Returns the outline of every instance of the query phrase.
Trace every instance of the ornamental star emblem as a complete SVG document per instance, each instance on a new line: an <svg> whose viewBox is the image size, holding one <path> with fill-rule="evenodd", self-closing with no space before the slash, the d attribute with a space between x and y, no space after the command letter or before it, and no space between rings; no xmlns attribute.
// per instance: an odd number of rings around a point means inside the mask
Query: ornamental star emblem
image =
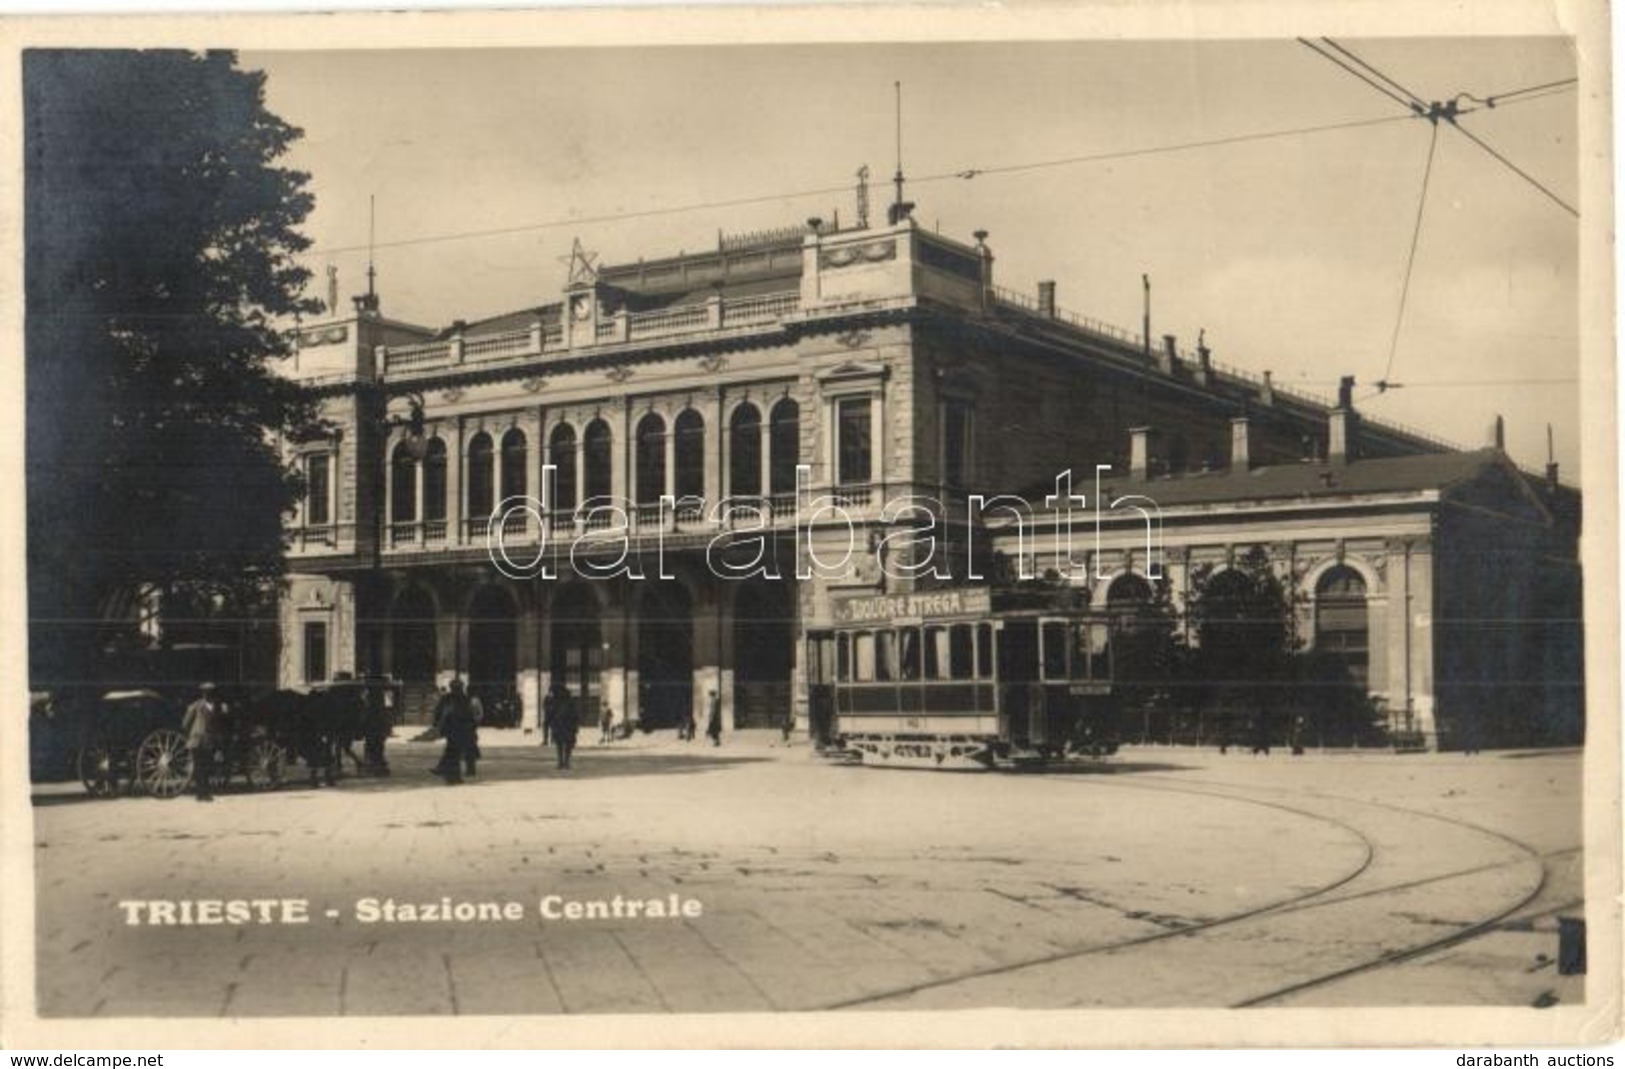
<svg viewBox="0 0 1625 1069"><path fill-rule="evenodd" d="M572 285L595 282L598 274L595 263L599 254L586 251L578 238L573 239L572 251L566 256L557 257L559 261L567 266L569 274L568 283Z"/></svg>

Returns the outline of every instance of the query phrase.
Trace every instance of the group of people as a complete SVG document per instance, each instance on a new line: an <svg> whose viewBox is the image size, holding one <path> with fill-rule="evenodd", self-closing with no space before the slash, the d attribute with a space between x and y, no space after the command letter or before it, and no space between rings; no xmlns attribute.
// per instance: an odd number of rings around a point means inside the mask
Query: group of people
<svg viewBox="0 0 1625 1069"><path fill-rule="evenodd" d="M722 715L720 698L716 690L708 690L706 698L707 720L706 734L714 746L720 746L722 731ZM683 723L679 725L678 736L681 740L692 741L696 736L697 724L691 707Z"/></svg>
<svg viewBox="0 0 1625 1069"><path fill-rule="evenodd" d="M478 740L478 729L484 715L483 707L478 698L468 693L462 679L452 679L446 694L441 697L435 712L434 723L445 743L440 761L428 771L442 777L449 785L461 784L465 777L474 778L481 753Z"/></svg>
<svg viewBox="0 0 1625 1069"><path fill-rule="evenodd" d="M461 679L453 679L437 704L434 714L434 729L445 743L441 758L429 771L453 785L475 776L480 758L479 729L485 714L479 698L469 692ZM192 758L197 796L200 801L212 801L210 787L214 774L214 755L222 734L224 713L211 682L200 685L197 699L186 708L182 726ZM579 702L564 685L554 683L543 700L542 746L554 746L558 769L569 769L581 726ZM383 757L383 740L389 732L370 730L374 719L387 724L388 711L380 704L379 717L368 717L365 765L376 774L388 775L388 766ZM717 690L706 691L706 736L714 746L720 746L723 730L722 706ZM617 735L613 708L606 699L600 705L601 744L611 741ZM678 728L678 738L691 742L697 735L697 721L691 708ZM788 737L793 721L787 720L784 733Z"/></svg>

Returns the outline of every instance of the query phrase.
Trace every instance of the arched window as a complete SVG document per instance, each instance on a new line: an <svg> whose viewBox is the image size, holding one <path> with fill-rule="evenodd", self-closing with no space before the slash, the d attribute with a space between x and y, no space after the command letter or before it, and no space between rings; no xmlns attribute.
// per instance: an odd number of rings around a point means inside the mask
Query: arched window
<svg viewBox="0 0 1625 1069"><path fill-rule="evenodd" d="M1150 583L1142 577L1133 573L1124 573L1113 580L1107 591L1106 602L1108 611L1114 615L1122 614L1131 615L1139 612L1141 608L1150 604L1154 596Z"/></svg>
<svg viewBox="0 0 1625 1069"><path fill-rule="evenodd" d="M390 509L391 522L398 524L417 522L417 462L408 444L403 441L396 444L391 454L392 482Z"/></svg>
<svg viewBox="0 0 1625 1069"><path fill-rule="evenodd" d="M1258 643L1264 636L1257 615L1256 583L1245 573L1232 568L1212 576L1202 589L1198 604L1198 634L1205 661L1215 678L1230 679L1243 677L1259 655Z"/></svg>
<svg viewBox="0 0 1625 1069"><path fill-rule="evenodd" d="M517 428L512 428L504 434L501 441L502 459L502 499L525 496L528 489L527 458L527 439L525 433Z"/></svg>
<svg viewBox="0 0 1625 1069"><path fill-rule="evenodd" d="M729 430L729 493L733 496L753 496L761 494L761 417L759 411L753 404L746 402L735 408L730 419Z"/></svg>
<svg viewBox="0 0 1625 1069"><path fill-rule="evenodd" d="M1149 611L1154 598L1153 588L1145 578L1132 572L1126 572L1112 581L1106 592L1106 607L1113 631L1120 635L1137 631L1140 624Z"/></svg>
<svg viewBox="0 0 1625 1069"><path fill-rule="evenodd" d="M468 466L468 487L467 494L469 523L482 525L486 523L494 509L494 450L491 436L481 431L472 438L468 446L467 462Z"/></svg>
<svg viewBox="0 0 1625 1069"><path fill-rule="evenodd" d="M799 429L799 404L787 396L774 406L770 414L770 493L775 494L792 493L795 489L795 472L800 450Z"/></svg>
<svg viewBox="0 0 1625 1069"><path fill-rule="evenodd" d="M1364 685L1367 679L1369 654L1369 624L1366 583L1358 571L1345 565L1337 565L1323 574L1316 586L1315 647L1342 660L1351 678Z"/></svg>
<svg viewBox="0 0 1625 1069"><path fill-rule="evenodd" d="M547 503L548 508L557 511L573 510L577 504L576 435L572 426L562 422L552 430L550 438L550 463L556 467L553 484L554 500Z"/></svg>
<svg viewBox="0 0 1625 1069"><path fill-rule="evenodd" d="M644 504L656 504L666 489L665 480L665 422L659 415L651 412L647 414L638 422L635 433L636 440L635 488L637 502Z"/></svg>
<svg viewBox="0 0 1625 1069"><path fill-rule="evenodd" d="M687 496L703 498L705 494L704 475L704 418L694 409L685 409L675 420L675 487L674 496L681 498Z"/></svg>
<svg viewBox="0 0 1625 1069"><path fill-rule="evenodd" d="M610 428L607 422L600 418L592 421L585 430L583 445L583 490L585 498L608 497L612 492L611 462L612 456L612 437Z"/></svg>
<svg viewBox="0 0 1625 1069"><path fill-rule="evenodd" d="M428 522L445 522L447 514L447 447L439 437L428 440L423 463L423 501L424 519Z"/></svg>

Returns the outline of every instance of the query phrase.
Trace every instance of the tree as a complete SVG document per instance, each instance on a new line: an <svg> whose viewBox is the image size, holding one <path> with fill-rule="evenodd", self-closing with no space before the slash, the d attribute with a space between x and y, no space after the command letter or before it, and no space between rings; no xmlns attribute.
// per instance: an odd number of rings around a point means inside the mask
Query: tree
<svg viewBox="0 0 1625 1069"><path fill-rule="evenodd" d="M305 174L274 165L301 132L264 109L264 74L239 70L233 52L34 51L25 54L26 428L31 671L37 680L91 679L107 621L143 587L215 598L263 586L283 569L282 516L298 498L299 480L279 459L273 433L308 422L311 408L297 385L275 376L270 363L288 350L273 321L315 307L298 296L309 274L292 260L309 242L297 230L313 205Z"/></svg>
<svg viewBox="0 0 1625 1069"><path fill-rule="evenodd" d="M1193 697L1199 708L1213 708L1219 721L1214 733L1231 742L1240 741L1237 720L1252 721L1254 740L1280 736L1276 719L1288 704L1296 641L1291 590L1272 569L1267 550L1255 545L1235 561L1234 567L1219 572L1207 566L1193 572L1187 613L1195 635Z"/></svg>

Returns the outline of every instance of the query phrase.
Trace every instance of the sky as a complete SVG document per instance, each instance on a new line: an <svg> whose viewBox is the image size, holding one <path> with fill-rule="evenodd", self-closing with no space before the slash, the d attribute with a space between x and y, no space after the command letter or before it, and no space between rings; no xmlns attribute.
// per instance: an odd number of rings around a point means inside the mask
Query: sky
<svg viewBox="0 0 1625 1069"><path fill-rule="evenodd" d="M1138 331L1144 274L1151 276L1153 334L1175 333L1189 349L1202 329L1216 359L1326 397L1351 373L1360 410L1471 446L1487 444L1497 412L1506 418L1508 451L1526 468L1544 465L1548 422L1566 479L1580 472L1578 219L1551 198L1579 207L1577 94L1572 87L1464 115L1460 122L1550 192L1543 192L1444 123L1435 128L1297 41L773 45L613 48L242 52L242 66L266 71L268 107L306 132L285 162L311 173L312 296L324 296L327 265L338 267L342 298L364 289L369 197L375 198L378 286L385 315L436 327L556 300L574 238L612 264L714 247L719 234L791 226L814 216L855 220L855 170L869 166L873 217L881 218L897 163L895 83L902 83L902 163L920 224L964 241L987 229L997 284L1028 293L1053 278L1061 307ZM1560 38L1350 39L1337 42L1426 101L1503 93L1575 77L1573 47ZM1218 145L1194 143L1380 119L1395 121ZM1191 146L1107 160L1102 155Z"/></svg>

